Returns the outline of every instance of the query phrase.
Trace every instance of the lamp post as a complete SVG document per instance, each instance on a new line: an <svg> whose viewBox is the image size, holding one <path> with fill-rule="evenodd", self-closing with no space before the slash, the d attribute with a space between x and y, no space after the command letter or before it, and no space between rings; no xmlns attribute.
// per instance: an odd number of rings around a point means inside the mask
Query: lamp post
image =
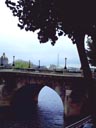
<svg viewBox="0 0 96 128"><path fill-rule="evenodd" d="M39 62L38 68L40 69L40 59Z"/></svg>
<svg viewBox="0 0 96 128"><path fill-rule="evenodd" d="M14 68L15 64L15 56L13 56L13 63L12 65Z"/></svg>
<svg viewBox="0 0 96 128"><path fill-rule="evenodd" d="M29 59L29 63L28 68L31 68L31 64Z"/></svg>
<svg viewBox="0 0 96 128"><path fill-rule="evenodd" d="M67 58L65 56L65 65L64 69L67 69Z"/></svg>

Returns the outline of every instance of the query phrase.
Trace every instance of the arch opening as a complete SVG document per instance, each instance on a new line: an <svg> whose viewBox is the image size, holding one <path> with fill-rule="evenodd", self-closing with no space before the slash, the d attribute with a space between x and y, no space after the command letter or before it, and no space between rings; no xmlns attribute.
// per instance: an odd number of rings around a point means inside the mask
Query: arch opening
<svg viewBox="0 0 96 128"><path fill-rule="evenodd" d="M62 100L58 93L53 89L47 86L44 86L39 93L38 98L38 102L39 114L43 116L40 116L42 121L44 122L42 123L47 122L49 124L50 122L51 126L55 127L60 126L60 127L62 126L63 128L64 124L64 108Z"/></svg>
<svg viewBox="0 0 96 128"><path fill-rule="evenodd" d="M64 112L64 105L61 98L57 92L53 89L47 86L44 86L40 91L38 97L38 103L39 107L47 110L49 109L51 111L59 111Z"/></svg>

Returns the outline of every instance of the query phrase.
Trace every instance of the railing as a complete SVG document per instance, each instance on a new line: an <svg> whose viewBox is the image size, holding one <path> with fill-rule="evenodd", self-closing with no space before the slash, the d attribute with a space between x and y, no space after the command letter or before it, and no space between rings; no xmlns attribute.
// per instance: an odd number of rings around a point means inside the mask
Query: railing
<svg viewBox="0 0 96 128"><path fill-rule="evenodd" d="M79 128L86 123L87 123L92 120L91 115L88 116L78 121L77 122L70 125L65 128Z"/></svg>

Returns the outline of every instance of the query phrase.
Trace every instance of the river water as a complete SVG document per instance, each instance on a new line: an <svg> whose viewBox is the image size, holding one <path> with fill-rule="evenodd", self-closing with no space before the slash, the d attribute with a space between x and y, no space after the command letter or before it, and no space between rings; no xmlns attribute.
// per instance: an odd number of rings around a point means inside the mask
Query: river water
<svg viewBox="0 0 96 128"><path fill-rule="evenodd" d="M0 128L64 128L64 122L63 115L64 109L63 104L60 98L55 91L51 89L46 86L40 91L38 99L38 104L36 108L32 110L32 114L30 111L31 117L32 118L17 119L19 118L15 119L13 118L7 119L9 118L4 119L1 119L0 122Z"/></svg>

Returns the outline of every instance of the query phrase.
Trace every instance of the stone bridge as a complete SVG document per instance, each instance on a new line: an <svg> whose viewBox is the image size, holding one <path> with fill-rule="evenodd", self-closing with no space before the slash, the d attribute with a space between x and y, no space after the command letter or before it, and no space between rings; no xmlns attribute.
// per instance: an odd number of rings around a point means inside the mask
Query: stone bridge
<svg viewBox="0 0 96 128"><path fill-rule="evenodd" d="M88 96L87 83L85 79L83 77L81 73L76 73L62 72L64 73L48 72L24 71L13 69L1 69L0 72L0 106L9 106L16 102L20 100L18 103L18 105L21 101L22 104L26 101L26 103L30 102L34 102L37 103L38 101L38 96L41 89L45 86L47 86L51 88L56 91L61 98L64 105L64 113L65 117L71 117L76 116L74 117L88 115ZM86 106L87 104L87 108L86 110ZM25 100L26 98L28 100Z"/></svg>

